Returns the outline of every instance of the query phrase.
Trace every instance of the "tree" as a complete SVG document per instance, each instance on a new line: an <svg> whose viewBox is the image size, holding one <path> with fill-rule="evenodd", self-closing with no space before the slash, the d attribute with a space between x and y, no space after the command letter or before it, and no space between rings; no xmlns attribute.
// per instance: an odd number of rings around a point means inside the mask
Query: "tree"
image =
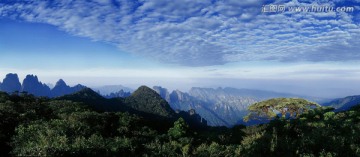
<svg viewBox="0 0 360 157"><path fill-rule="evenodd" d="M170 128L168 131L168 135L171 137L178 138L183 137L187 134L189 126L188 126L183 118L179 118L178 120L174 122L174 127Z"/></svg>
<svg viewBox="0 0 360 157"><path fill-rule="evenodd" d="M270 99L265 101L259 102L249 106L248 109L251 112L246 116L244 117L244 121L247 121L251 119L255 119L259 117L266 117L270 119L276 117L278 113L281 113L282 117L286 118L285 117L287 113L291 116L289 117L297 118L300 116L299 115L309 110L314 107L319 107L318 103L308 101L304 99L298 98L273 98L275 99Z"/></svg>

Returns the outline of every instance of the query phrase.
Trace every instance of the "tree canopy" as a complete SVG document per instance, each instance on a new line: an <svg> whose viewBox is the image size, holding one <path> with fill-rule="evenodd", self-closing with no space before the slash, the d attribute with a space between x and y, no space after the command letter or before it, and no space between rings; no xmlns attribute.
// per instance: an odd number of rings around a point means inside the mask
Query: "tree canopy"
<svg viewBox="0 0 360 157"><path fill-rule="evenodd" d="M222 156L227 157L238 156L242 157L265 156L360 156L360 106L355 107L348 111L340 112L334 112L332 108L319 107L311 109L319 105L302 99L280 98L257 103L249 107L255 116L260 114L266 117L281 115L282 111L292 117L298 117L293 119L276 118L265 124L250 126L237 125L232 128L220 127L207 127L202 130L197 130L187 123L186 119L180 118L169 126L165 125L165 121L153 121L138 115L125 112L105 112L93 109L92 105L87 104L88 101L78 102L67 100L40 98L25 94L12 94L0 93L0 148L0 156L129 156L157 156L190 157L194 156L213 157Z"/></svg>

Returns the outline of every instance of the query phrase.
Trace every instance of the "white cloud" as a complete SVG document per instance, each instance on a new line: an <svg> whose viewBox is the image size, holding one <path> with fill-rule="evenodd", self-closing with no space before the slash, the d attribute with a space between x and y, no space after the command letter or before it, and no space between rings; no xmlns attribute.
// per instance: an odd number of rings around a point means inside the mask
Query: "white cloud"
<svg viewBox="0 0 360 157"><path fill-rule="evenodd" d="M161 0L153 1L141 0L137 1L123 0L105 0L87 1L83 0L73 1L30 1L24 2L5 3L0 1L0 16L25 20L31 22L38 22L51 24L74 35L88 37L94 40L106 41L114 44L124 51L166 62L189 66L202 66L223 64L231 62L266 60L289 61L337 61L360 60L358 53L360 45L357 41L360 28L359 23L352 14L331 12L325 13L300 13L288 12L273 14L260 13L263 1L252 0L240 1L236 0L222 1L203 1L197 0L175 1L170 2ZM330 4L335 5L335 1L327 1L308 2L295 0L288 2L279 1L274 4L283 3L287 6L304 6Z"/></svg>

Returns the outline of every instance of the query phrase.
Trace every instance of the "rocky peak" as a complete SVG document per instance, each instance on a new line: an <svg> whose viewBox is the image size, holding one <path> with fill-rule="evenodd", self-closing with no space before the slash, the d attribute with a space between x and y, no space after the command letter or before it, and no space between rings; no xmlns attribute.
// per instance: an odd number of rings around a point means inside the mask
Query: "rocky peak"
<svg viewBox="0 0 360 157"><path fill-rule="evenodd" d="M67 85L63 79L59 79L56 84L54 88L57 86L60 87L66 87Z"/></svg>
<svg viewBox="0 0 360 157"><path fill-rule="evenodd" d="M32 75L27 75L25 79L37 81L39 81L37 75L34 75L30 74Z"/></svg>
<svg viewBox="0 0 360 157"><path fill-rule="evenodd" d="M16 74L9 73L9 75L8 73L4 79L3 78L3 83L1 85L1 90L7 92L11 93L9 92L20 91L21 89L21 84L19 80L18 75Z"/></svg>
<svg viewBox="0 0 360 157"><path fill-rule="evenodd" d="M27 75L25 79L23 81L22 87L22 91L24 91L32 94L36 96L50 96L50 88L46 85L39 81L37 76L35 75Z"/></svg>

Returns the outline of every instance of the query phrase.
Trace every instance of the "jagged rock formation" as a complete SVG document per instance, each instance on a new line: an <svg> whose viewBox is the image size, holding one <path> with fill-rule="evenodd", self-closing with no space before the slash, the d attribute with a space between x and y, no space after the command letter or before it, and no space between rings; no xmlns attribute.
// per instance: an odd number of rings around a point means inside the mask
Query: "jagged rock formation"
<svg viewBox="0 0 360 157"><path fill-rule="evenodd" d="M49 96L50 92L50 88L45 84L44 84L38 80L38 77L33 75L27 75L25 79L23 81L22 85L22 89L21 91L25 92L30 93L37 96Z"/></svg>
<svg viewBox="0 0 360 157"><path fill-rule="evenodd" d="M0 91L3 91L8 93L19 92L25 92L37 96L56 97L64 95L74 93L86 87L82 85L80 85L80 84L73 87L69 87L62 79L59 80L56 85L52 90L45 84L39 81L38 77L35 75L27 75L22 84L20 82L17 74L13 74L9 73L11 74L7 74L3 81L0 85Z"/></svg>
<svg viewBox="0 0 360 157"><path fill-rule="evenodd" d="M1 86L1 90L5 92L11 93L16 91L20 92L21 90L21 83L20 83L18 75L16 74L8 73L10 74L7 74L5 78L4 78L2 83Z"/></svg>
<svg viewBox="0 0 360 157"><path fill-rule="evenodd" d="M168 101L173 109L176 110L188 111L189 110L194 109L204 118L209 122L209 125L214 125L218 126L223 125L227 126L228 125L226 121L220 118L217 114L212 111L207 107L207 103L196 98L192 96L187 93L182 92L179 90L175 90L171 92L170 96L170 100Z"/></svg>
<svg viewBox="0 0 360 157"><path fill-rule="evenodd" d="M303 97L291 94L284 93L280 93L268 91L246 89L226 88L205 88L193 87L188 93L175 90L170 93L165 88L159 87L154 87L154 90L158 92L164 99L168 101L171 106L174 110L178 110L187 111L191 109L195 109L199 115L207 120L209 125L214 126L231 126L237 124L239 124L242 119L247 113L247 107L252 104L261 101L272 98L283 97L298 97L305 98L311 100L315 100L308 97Z"/></svg>

